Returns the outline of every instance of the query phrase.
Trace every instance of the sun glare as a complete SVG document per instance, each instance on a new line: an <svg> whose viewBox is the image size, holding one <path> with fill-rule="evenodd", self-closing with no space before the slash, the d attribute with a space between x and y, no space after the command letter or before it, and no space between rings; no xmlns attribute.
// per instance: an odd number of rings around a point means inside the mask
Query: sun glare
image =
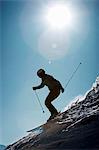
<svg viewBox="0 0 99 150"><path fill-rule="evenodd" d="M48 23L51 27L57 29L55 28L60 29L61 29L67 26L68 24L69 26L72 22L72 16L70 11L66 6L61 4L56 4L58 5L55 5L51 7L49 7L47 11L47 15L46 18Z"/></svg>

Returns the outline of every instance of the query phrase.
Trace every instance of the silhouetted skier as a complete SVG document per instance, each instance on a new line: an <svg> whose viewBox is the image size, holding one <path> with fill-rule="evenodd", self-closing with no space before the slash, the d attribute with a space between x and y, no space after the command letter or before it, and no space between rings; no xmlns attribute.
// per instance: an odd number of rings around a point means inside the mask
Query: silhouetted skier
<svg viewBox="0 0 99 150"><path fill-rule="evenodd" d="M64 90L64 89L59 81L54 78L53 77L53 76L46 74L44 70L42 69L41 69L37 71L38 78L39 76L42 80L41 84L39 86L33 87L33 90L39 89L44 87L46 85L50 91L45 101L45 104L49 111L50 111L51 115L49 119L49 120L54 118L58 113L57 109L50 103L57 98L60 94L61 91L63 94Z"/></svg>

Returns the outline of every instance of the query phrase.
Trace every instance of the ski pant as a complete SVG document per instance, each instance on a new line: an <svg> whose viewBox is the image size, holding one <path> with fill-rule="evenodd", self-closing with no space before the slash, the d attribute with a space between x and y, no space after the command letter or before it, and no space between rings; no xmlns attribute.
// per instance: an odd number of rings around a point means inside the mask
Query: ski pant
<svg viewBox="0 0 99 150"><path fill-rule="evenodd" d="M51 90L46 99L45 102L46 107L47 107L51 114L51 116L59 114L58 113L58 112L56 108L50 103L57 98L59 96L60 92L60 88L59 87L55 87L55 89Z"/></svg>

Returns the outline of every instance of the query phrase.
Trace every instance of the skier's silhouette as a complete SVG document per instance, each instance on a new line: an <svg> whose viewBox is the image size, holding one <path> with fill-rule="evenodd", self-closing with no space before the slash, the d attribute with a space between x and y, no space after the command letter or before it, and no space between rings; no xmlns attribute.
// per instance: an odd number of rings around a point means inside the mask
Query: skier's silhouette
<svg viewBox="0 0 99 150"><path fill-rule="evenodd" d="M58 113L57 109L50 103L57 98L60 94L60 90L63 94L64 90L64 89L59 81L54 78L53 77L53 76L46 74L44 70L43 69L39 69L37 72L38 78L39 76L42 80L41 84L39 86L33 87L33 90L39 89L44 87L46 85L50 91L45 101L45 104L49 111L50 111L51 115L49 119L49 120L54 118Z"/></svg>

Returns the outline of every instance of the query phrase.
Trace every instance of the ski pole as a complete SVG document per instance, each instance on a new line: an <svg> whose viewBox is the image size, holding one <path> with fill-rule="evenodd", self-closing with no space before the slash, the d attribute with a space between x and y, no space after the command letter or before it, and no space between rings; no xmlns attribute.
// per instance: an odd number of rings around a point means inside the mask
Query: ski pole
<svg viewBox="0 0 99 150"><path fill-rule="evenodd" d="M76 69L75 70L72 74L70 78L67 82L64 89L66 89L66 88L71 80L72 80L73 77L79 68L82 63L80 62Z"/></svg>
<svg viewBox="0 0 99 150"><path fill-rule="evenodd" d="M37 98L38 101L43 113L45 113L44 109L43 108L38 95L35 89L35 94Z"/></svg>

